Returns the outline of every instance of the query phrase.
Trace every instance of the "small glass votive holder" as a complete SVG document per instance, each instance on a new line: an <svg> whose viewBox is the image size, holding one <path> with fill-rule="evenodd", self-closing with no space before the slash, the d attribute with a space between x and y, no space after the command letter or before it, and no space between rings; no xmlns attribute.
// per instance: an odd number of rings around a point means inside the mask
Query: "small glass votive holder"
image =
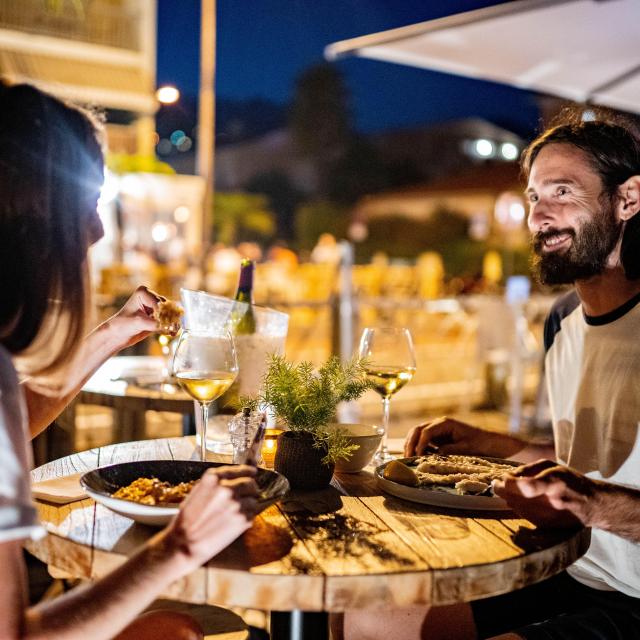
<svg viewBox="0 0 640 640"><path fill-rule="evenodd" d="M229 430L230 438L233 448L233 463L240 464L260 464L260 455L264 433L264 427L265 417L263 413L259 412L255 412L245 409L231 420L229 424Z"/></svg>
<svg viewBox="0 0 640 640"><path fill-rule="evenodd" d="M268 428L265 432L264 439L262 445L261 453L264 467L268 469L273 469L277 447L277 438L283 431L283 429L275 428Z"/></svg>

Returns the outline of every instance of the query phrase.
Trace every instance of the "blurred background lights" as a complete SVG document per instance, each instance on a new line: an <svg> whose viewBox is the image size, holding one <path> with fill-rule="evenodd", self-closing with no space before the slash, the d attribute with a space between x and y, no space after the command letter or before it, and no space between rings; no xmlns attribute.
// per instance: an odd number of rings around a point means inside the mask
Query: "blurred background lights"
<svg viewBox="0 0 640 640"><path fill-rule="evenodd" d="M521 202L512 202L509 207L509 216L511 220L515 223L520 223L524 220L525 216L525 208Z"/></svg>
<svg viewBox="0 0 640 640"><path fill-rule="evenodd" d="M494 215L498 224L505 229L516 229L521 227L526 215L524 204L521 196L513 192L506 191L502 193L496 201Z"/></svg>
<svg viewBox="0 0 640 640"><path fill-rule="evenodd" d="M239 267L241 257L235 249L227 247L225 247L216 252L213 257L213 270L218 273L235 273Z"/></svg>
<svg viewBox="0 0 640 640"><path fill-rule="evenodd" d="M159 155L168 155L172 150L172 145L169 139L164 138L159 141L156 148Z"/></svg>
<svg viewBox="0 0 640 640"><path fill-rule="evenodd" d="M166 223L158 222L153 225L151 230L151 234L153 241L158 242L162 242L166 241L169 237L169 227Z"/></svg>
<svg viewBox="0 0 640 640"><path fill-rule="evenodd" d="M368 236L368 228L365 222L357 221L352 223L348 229L348 235L351 240L355 242L363 242Z"/></svg>
<svg viewBox="0 0 640 640"><path fill-rule="evenodd" d="M172 144L178 146L180 143L186 136L185 132L181 130L176 130L172 132L170 136L170 140Z"/></svg>
<svg viewBox="0 0 640 640"><path fill-rule="evenodd" d="M185 152L190 150L192 146L192 140L188 136L184 136L176 145L177 149L181 152Z"/></svg>
<svg viewBox="0 0 640 640"><path fill-rule="evenodd" d="M183 205L177 207L174 211L173 215L174 219L177 223L183 223L187 222L190 216L190 211L188 207Z"/></svg>
<svg viewBox="0 0 640 640"><path fill-rule="evenodd" d="M475 151L478 156L487 158L494 155L494 144L490 141L486 139L479 139L475 141Z"/></svg>
<svg viewBox="0 0 640 640"><path fill-rule="evenodd" d="M474 213L471 218L468 230L468 234L473 240L480 241L485 240L489 237L490 231L490 224L489 217L486 211L481 210Z"/></svg>
<svg viewBox="0 0 640 640"><path fill-rule="evenodd" d="M165 104L172 104L176 102L180 97L180 92L175 86L167 85L161 87L157 89L156 93L156 97L160 103Z"/></svg>
<svg viewBox="0 0 640 640"><path fill-rule="evenodd" d="M515 160L518 156L518 148L513 143L507 142L500 145L500 152L502 156L505 160Z"/></svg>

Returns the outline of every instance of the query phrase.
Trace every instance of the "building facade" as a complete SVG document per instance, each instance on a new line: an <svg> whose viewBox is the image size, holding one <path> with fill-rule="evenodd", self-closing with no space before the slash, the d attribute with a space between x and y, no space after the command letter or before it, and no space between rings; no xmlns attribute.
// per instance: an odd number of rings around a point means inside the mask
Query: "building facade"
<svg viewBox="0 0 640 640"><path fill-rule="evenodd" d="M0 0L0 74L11 83L28 82L68 100L106 110L109 146L112 151L148 155L154 155L154 116L157 106L155 97L156 55L156 0Z"/></svg>

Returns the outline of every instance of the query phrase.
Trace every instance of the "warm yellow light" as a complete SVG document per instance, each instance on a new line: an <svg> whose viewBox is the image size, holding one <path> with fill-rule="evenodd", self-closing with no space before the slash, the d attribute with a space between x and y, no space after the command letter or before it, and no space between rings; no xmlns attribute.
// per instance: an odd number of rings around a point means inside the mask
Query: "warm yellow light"
<svg viewBox="0 0 640 640"><path fill-rule="evenodd" d="M161 87L157 89L156 94L158 101L164 104L172 104L176 102L180 98L180 94L179 90L175 87L170 85L166 85Z"/></svg>
<svg viewBox="0 0 640 640"><path fill-rule="evenodd" d="M482 269L483 277L488 283L496 284L500 282L503 276L502 259L499 253L493 249L484 254Z"/></svg>
<svg viewBox="0 0 640 640"><path fill-rule="evenodd" d="M283 431L279 429L266 429L265 436L261 450L261 454L265 468L273 468L277 446L277 437Z"/></svg>

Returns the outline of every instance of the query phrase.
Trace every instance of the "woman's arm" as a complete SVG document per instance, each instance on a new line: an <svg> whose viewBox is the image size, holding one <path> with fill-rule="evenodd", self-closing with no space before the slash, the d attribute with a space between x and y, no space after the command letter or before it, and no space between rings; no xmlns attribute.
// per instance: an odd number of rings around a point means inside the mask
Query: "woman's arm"
<svg viewBox="0 0 640 640"><path fill-rule="evenodd" d="M93 330L86 338L78 354L62 373L55 375L65 381L63 386L52 388L35 377L22 382L27 402L30 434L33 438L50 425L98 368L110 357L119 351L138 342L158 329L153 314L156 305L162 298L145 287L141 285L118 312Z"/></svg>
<svg viewBox="0 0 640 640"><path fill-rule="evenodd" d="M11 640L24 637L24 616L20 613L25 610L27 603L27 588L26 569L23 558L21 540L0 543L0 568L4 577L0 582L0 616L2 620L0 627L0 640Z"/></svg>
<svg viewBox="0 0 640 640"><path fill-rule="evenodd" d="M25 591L24 568L19 542L0 543L0 620L0 640L108 640L119 633L171 583L197 569L211 557L223 549L248 528L256 510L257 487L251 478L256 472L249 466L208 471L184 502L179 514L170 525L155 536L128 561L101 580L75 589L61 597L25 610Z"/></svg>

